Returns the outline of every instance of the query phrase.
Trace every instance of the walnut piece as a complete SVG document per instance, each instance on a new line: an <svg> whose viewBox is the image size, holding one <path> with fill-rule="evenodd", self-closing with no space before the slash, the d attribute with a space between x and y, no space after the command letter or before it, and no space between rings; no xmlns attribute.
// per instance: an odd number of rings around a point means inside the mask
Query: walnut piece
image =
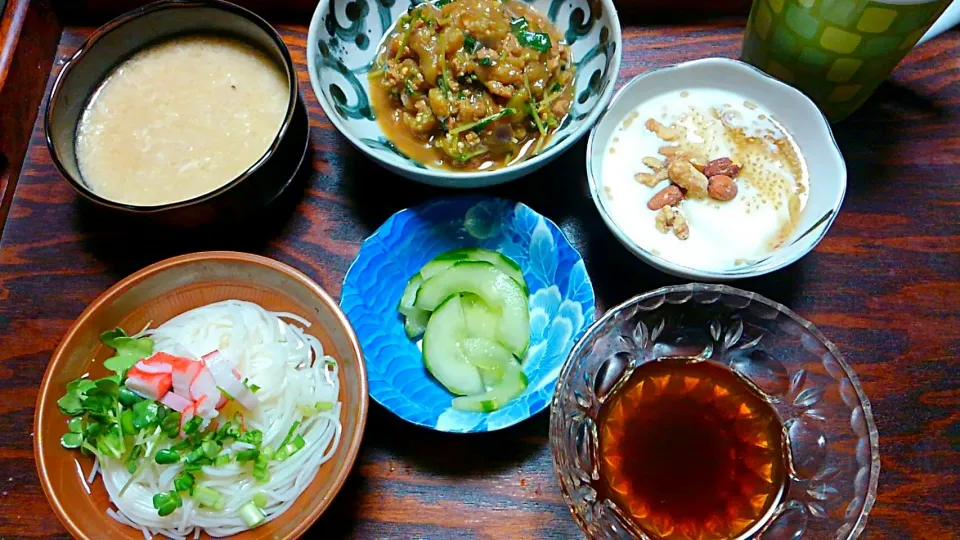
<svg viewBox="0 0 960 540"><path fill-rule="evenodd" d="M643 164L653 170L656 171L664 167L664 161L652 156L642 158L642 162Z"/></svg>
<svg viewBox="0 0 960 540"><path fill-rule="evenodd" d="M658 231L665 234L669 231L673 224L676 214L675 210L670 206L663 206L655 216L655 226Z"/></svg>
<svg viewBox="0 0 960 540"><path fill-rule="evenodd" d="M698 170L689 162L681 159L677 159L670 164L667 170L670 180L682 188L686 190L688 196L697 197L703 197L707 195L708 191L708 180L706 176Z"/></svg>
<svg viewBox="0 0 960 540"><path fill-rule="evenodd" d="M645 126L647 129L653 132L661 139L665 141L674 141L683 137L683 132L677 128L665 126L655 119L651 118L646 121Z"/></svg>
<svg viewBox="0 0 960 540"><path fill-rule="evenodd" d="M667 169L663 168L653 173L643 173L643 172L635 174L634 179L640 183L650 187L654 187L661 182L669 177Z"/></svg>
<svg viewBox="0 0 960 540"><path fill-rule="evenodd" d="M672 223L675 236L681 240L685 240L689 238L689 233L690 233L688 224L686 220L680 212L676 212Z"/></svg>

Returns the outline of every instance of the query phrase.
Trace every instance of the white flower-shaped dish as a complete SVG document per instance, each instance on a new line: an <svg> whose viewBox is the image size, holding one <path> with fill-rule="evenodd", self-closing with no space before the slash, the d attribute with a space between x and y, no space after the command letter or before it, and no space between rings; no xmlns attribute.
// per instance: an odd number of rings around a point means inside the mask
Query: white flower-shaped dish
<svg viewBox="0 0 960 540"><path fill-rule="evenodd" d="M612 97L621 59L622 40L619 20L612 0L521 0L546 16L564 36L564 40L571 46L575 68L575 99L570 112L539 155L508 167L490 171L460 172L430 168L403 154L385 135L376 120L370 102L367 74L374 62L380 42L401 15L425 0L320 0L311 21L307 43L307 64L312 87L324 112L338 130L358 149L391 171L416 181L445 187L472 188L500 184L528 174L551 161L583 136L596 121Z"/></svg>
<svg viewBox="0 0 960 540"><path fill-rule="evenodd" d="M720 58L707 58L650 71L634 78L618 92L590 135L587 153L587 171L592 197L604 221L620 242L640 259L654 267L673 275L696 280L723 281L752 277L768 273L793 263L813 249L826 234L841 206L846 191L847 173L845 164L828 122L814 103L799 91L740 61ZM756 262L722 271L707 270L676 264L643 248L625 232L613 218L604 195L603 163L606 144L618 127L637 105L656 96L695 88L708 88L732 91L768 110L793 137L808 166L810 183L809 198L794 233L782 246ZM657 234L651 222L651 234Z"/></svg>

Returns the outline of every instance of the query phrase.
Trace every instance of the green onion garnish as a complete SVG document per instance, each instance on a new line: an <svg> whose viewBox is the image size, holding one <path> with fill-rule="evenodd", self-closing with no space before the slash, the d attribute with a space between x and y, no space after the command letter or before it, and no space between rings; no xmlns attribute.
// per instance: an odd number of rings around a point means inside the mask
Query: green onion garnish
<svg viewBox="0 0 960 540"><path fill-rule="evenodd" d="M163 465L167 465L176 463L180 461L180 455L176 452L172 450L168 449L163 449L158 452L155 456L155 463Z"/></svg>
<svg viewBox="0 0 960 540"><path fill-rule="evenodd" d="M263 523L266 517L262 510L256 506L252 501L239 508L238 513L239 515L247 526L253 528Z"/></svg>
<svg viewBox="0 0 960 540"><path fill-rule="evenodd" d="M266 508L268 501L266 494L262 492L258 492L253 496L252 501L258 508Z"/></svg>
<svg viewBox="0 0 960 540"><path fill-rule="evenodd" d="M193 492L195 481L194 475L186 471L182 471L174 478L174 487L177 492Z"/></svg>
<svg viewBox="0 0 960 540"><path fill-rule="evenodd" d="M245 449L237 452L236 457L236 461L239 463L243 463L249 461L255 460L259 457L260 453L257 449Z"/></svg>
<svg viewBox="0 0 960 540"><path fill-rule="evenodd" d="M193 498L200 504L218 511L222 510L225 505L225 500L219 493L212 489L204 486L197 486L194 491Z"/></svg>

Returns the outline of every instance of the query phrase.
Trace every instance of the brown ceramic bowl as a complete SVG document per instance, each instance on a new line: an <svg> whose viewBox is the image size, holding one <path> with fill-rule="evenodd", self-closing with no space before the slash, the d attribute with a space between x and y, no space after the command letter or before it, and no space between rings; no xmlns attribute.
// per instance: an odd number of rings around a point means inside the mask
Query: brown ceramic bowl
<svg viewBox="0 0 960 540"><path fill-rule="evenodd" d="M123 14L97 29L65 64L55 81L44 120L46 139L53 162L70 185L96 206L166 226L193 226L224 217L241 218L276 199L290 184L306 153L309 131L306 109L299 97L295 65L286 46L275 29L263 19L245 8L220 0L161 0ZM263 156L235 178L214 190L186 200L151 206L140 206L117 202L100 196L85 182L81 174L75 151L77 127L90 97L114 68L142 48L163 40L185 34L218 34L236 38L260 49L287 74L289 97L284 119L274 140Z"/></svg>
<svg viewBox="0 0 960 540"><path fill-rule="evenodd" d="M69 532L77 538L143 538L141 531L117 523L105 513L109 503L102 481L98 477L88 493L83 477L90 471L94 460L59 445L66 419L55 403L64 394L67 383L89 372L94 378L108 375L99 363L113 353L99 342L99 333L118 326L133 332L150 322L160 324L189 309L230 298L255 302L268 309L295 313L313 323L309 331L321 341L324 349L341 363L342 437L334 458L322 465L315 479L284 514L261 526L236 537L242 539L291 539L300 536L323 513L342 486L354 463L366 422L368 407L367 379L361 349L350 323L332 298L321 287L299 271L277 261L254 255L231 252L202 252L171 258L134 273L98 297L76 320L53 355L41 385L36 409L34 448L41 483L52 508Z"/></svg>

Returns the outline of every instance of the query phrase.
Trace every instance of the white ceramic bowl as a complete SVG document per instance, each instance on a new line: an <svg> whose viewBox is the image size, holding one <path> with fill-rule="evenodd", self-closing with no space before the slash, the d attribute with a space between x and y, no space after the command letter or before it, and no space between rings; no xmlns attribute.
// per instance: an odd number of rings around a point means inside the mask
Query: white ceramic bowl
<svg viewBox="0 0 960 540"><path fill-rule="evenodd" d="M367 74L375 59L380 42L401 15L422 1L350 0L320 0L312 19L307 40L307 64L312 87L322 108L335 127L358 149L391 171L419 182L446 187L471 188L500 184L528 174L548 163L583 136L596 121L612 97L621 59L622 40L619 20L612 0L522 0L551 20L571 47L576 68L575 99L568 118L539 155L508 167L491 171L459 172L430 168L405 156L387 139L376 121L370 104Z"/></svg>
<svg viewBox="0 0 960 540"><path fill-rule="evenodd" d="M812 101L799 91L740 61L721 58L708 58L653 70L637 76L618 92L590 135L587 152L587 173L592 197L605 223L623 245L643 261L669 274L696 280L725 281L762 275L791 264L813 249L825 235L839 210L845 194L847 173L844 161L827 120ZM766 108L794 138L809 167L810 189L809 198L794 233L782 246L757 262L723 271L706 270L677 264L642 248L636 241L628 236L612 216L603 193L602 167L606 143L627 115L639 104L661 94L679 92L694 88L713 88L737 92L745 98ZM657 234L651 223L651 234Z"/></svg>

